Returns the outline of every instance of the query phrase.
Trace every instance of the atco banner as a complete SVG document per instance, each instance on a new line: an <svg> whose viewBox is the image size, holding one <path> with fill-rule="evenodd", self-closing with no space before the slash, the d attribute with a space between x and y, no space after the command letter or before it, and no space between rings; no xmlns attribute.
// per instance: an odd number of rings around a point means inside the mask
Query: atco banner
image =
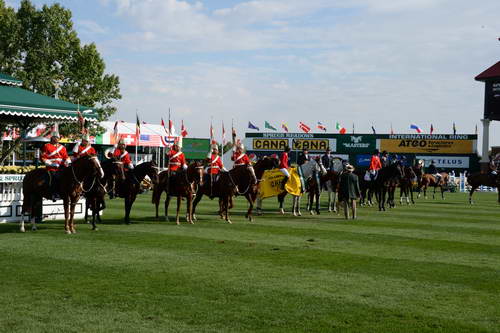
<svg viewBox="0 0 500 333"><path fill-rule="evenodd" d="M284 176L278 169L274 169L265 171L262 180L259 185L259 193L262 199L266 198L276 196L283 192L282 187L282 183ZM301 194L300 178L297 172L296 168L289 169L290 177L285 186L285 190L289 193L297 196Z"/></svg>
<svg viewBox="0 0 500 333"><path fill-rule="evenodd" d="M474 149L473 144L473 140L444 140L422 139L380 139L380 149L388 151L390 153L431 153L454 154L472 154Z"/></svg>
<svg viewBox="0 0 500 333"><path fill-rule="evenodd" d="M469 157L457 156L421 156L417 155L416 158L418 160L424 160L426 167L430 165L434 159L436 167L441 168L469 168Z"/></svg>
<svg viewBox="0 0 500 333"><path fill-rule="evenodd" d="M376 147L376 140L375 136L371 135L343 135L338 138L337 151L340 152L353 152L357 153L366 152L364 153L373 151Z"/></svg>

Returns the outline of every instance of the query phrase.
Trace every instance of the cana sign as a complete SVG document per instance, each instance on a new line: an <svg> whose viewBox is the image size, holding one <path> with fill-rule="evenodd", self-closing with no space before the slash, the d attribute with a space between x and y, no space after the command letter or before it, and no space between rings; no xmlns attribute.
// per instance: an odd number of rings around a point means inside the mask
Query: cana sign
<svg viewBox="0 0 500 333"><path fill-rule="evenodd" d="M270 150L274 151L278 150L282 151L286 147L288 146L288 139L253 139L252 146L254 150Z"/></svg>
<svg viewBox="0 0 500 333"><path fill-rule="evenodd" d="M385 150L392 153L434 153L457 154L468 154L473 153L473 140L439 140L417 139L403 139L399 140L395 139L381 139L381 150Z"/></svg>
<svg viewBox="0 0 500 333"><path fill-rule="evenodd" d="M292 149L296 150L300 150L305 149L312 151L324 151L329 148L330 148L329 141L328 139L293 139Z"/></svg>

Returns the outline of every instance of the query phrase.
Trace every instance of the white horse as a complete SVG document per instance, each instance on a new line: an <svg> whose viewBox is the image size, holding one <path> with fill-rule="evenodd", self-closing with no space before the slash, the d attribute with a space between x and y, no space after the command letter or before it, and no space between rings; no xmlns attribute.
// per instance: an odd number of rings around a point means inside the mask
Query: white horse
<svg viewBox="0 0 500 333"><path fill-rule="evenodd" d="M314 160L309 160L300 167L300 171L298 172L302 174L301 185L302 189L306 188L304 182L313 175L314 171L322 175L326 173L326 170L320 160L318 161ZM292 212L294 216L301 216L300 207L300 200L301 196L292 195ZM284 198L288 192L284 191L278 195L278 200L280 205L279 208L281 214L285 213L283 206L284 202ZM257 203L256 207L258 215L262 215L262 199L259 195L257 198Z"/></svg>

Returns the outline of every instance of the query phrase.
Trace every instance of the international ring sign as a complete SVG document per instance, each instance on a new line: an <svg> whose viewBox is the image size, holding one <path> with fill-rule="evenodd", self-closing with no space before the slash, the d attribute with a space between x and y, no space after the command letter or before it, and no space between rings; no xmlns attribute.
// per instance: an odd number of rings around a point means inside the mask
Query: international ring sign
<svg viewBox="0 0 500 333"><path fill-rule="evenodd" d="M380 149L393 153L430 153L453 154L472 154L474 150L473 140L444 140L422 139L380 139Z"/></svg>

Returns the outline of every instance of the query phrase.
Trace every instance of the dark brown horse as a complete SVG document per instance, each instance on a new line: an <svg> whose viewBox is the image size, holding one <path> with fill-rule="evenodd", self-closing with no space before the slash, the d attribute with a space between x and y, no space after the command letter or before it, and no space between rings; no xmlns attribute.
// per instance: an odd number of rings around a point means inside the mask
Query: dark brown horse
<svg viewBox="0 0 500 333"><path fill-rule="evenodd" d="M221 172L216 180L212 180L210 175L206 174L204 178L203 185L199 186L193 205L193 217L196 221L196 208L203 195L207 195L212 199L215 197L219 198L219 215L229 223L231 223L228 212L231 207L231 201L233 196L238 195L245 195L252 192L252 186L256 186L257 181L255 173L252 166L238 166L226 172Z"/></svg>
<svg viewBox="0 0 500 333"><path fill-rule="evenodd" d="M76 233L74 218L75 207L80 198L83 193L83 184L96 178L100 178L104 176L99 160L94 156L85 156L75 161L72 165L61 170L58 189L59 194L63 201L65 221L65 231L67 234ZM50 176L45 168L39 168L27 173L23 181L23 197L22 216L20 230L24 233L24 216L29 213L32 224L32 230L36 230L36 221L41 221L42 203L43 198L51 199L52 195L49 190Z"/></svg>
<svg viewBox="0 0 500 333"><path fill-rule="evenodd" d="M483 173L474 173L467 176L467 182L471 187L469 194L469 204L473 204L472 196L475 191L481 186L486 186L495 188L496 187L498 191L498 201L500 204L500 173L496 175Z"/></svg>
<svg viewBox="0 0 500 333"><path fill-rule="evenodd" d="M84 195L86 199L85 214L85 220L88 224L89 208L92 214L92 230L97 230L96 223L96 219L101 223L100 212L106 208L105 201L105 196L111 189L116 179L125 180L125 176L123 164L122 162L114 158L103 161L101 164L104 172L104 176L102 179L98 178L92 180L87 180L84 184Z"/></svg>
<svg viewBox="0 0 500 333"><path fill-rule="evenodd" d="M390 163L389 165L378 170L377 178L373 181L374 185L375 192L379 207L379 211L385 211L386 195L389 194L387 198L390 207L394 207L394 197L393 199L394 191L391 192L391 187L402 178L402 167L400 162Z"/></svg>
<svg viewBox="0 0 500 333"><path fill-rule="evenodd" d="M417 183L417 176L415 173L413 168L408 166L404 166L402 170L403 170L403 177L402 177L399 185L400 187L400 204L403 204L403 199L407 199L405 200L408 206L411 198L411 204L415 204L413 196L414 183Z"/></svg>
<svg viewBox="0 0 500 333"><path fill-rule="evenodd" d="M180 225L179 216L180 206L182 198L187 198L187 205L186 218L187 222L193 224L192 211L192 206L193 198L198 186L203 184L203 164L200 162L193 162L188 166L187 170L180 170L174 174L171 174L168 170L162 171L159 175L159 183L154 187L152 197L152 203L155 204L156 212L156 218L160 217L158 213L161 196L164 191L166 193L165 206L165 220L168 221L168 209L170 200L172 196L177 196L177 204L176 223Z"/></svg>
<svg viewBox="0 0 500 333"><path fill-rule="evenodd" d="M139 164L132 170L126 172L126 180L117 182L118 192L118 196L125 199L125 216L124 220L126 224L130 224L130 214L131 208L138 194L140 193L141 189L140 184L147 175L155 186L158 182L158 169L154 161L150 161Z"/></svg>
<svg viewBox="0 0 500 333"><path fill-rule="evenodd" d="M440 172L441 177L438 181L434 175L430 174L423 174L418 188L419 194L418 192L417 198L419 198L421 190L423 189L424 197L426 200L427 198L426 192L428 187L434 187L433 196L433 200L435 197L436 188L439 187L441 191L441 196L444 201L444 192L448 185L449 179L449 175L445 172Z"/></svg>
<svg viewBox="0 0 500 333"><path fill-rule="evenodd" d="M320 199L321 191L322 187L321 178L328 173L325 169L325 174L320 174L320 172L314 172L312 176L307 180L306 190L308 197L307 209L308 209L311 215L317 214L318 216L320 213ZM313 211L313 206L315 203L315 208Z"/></svg>

